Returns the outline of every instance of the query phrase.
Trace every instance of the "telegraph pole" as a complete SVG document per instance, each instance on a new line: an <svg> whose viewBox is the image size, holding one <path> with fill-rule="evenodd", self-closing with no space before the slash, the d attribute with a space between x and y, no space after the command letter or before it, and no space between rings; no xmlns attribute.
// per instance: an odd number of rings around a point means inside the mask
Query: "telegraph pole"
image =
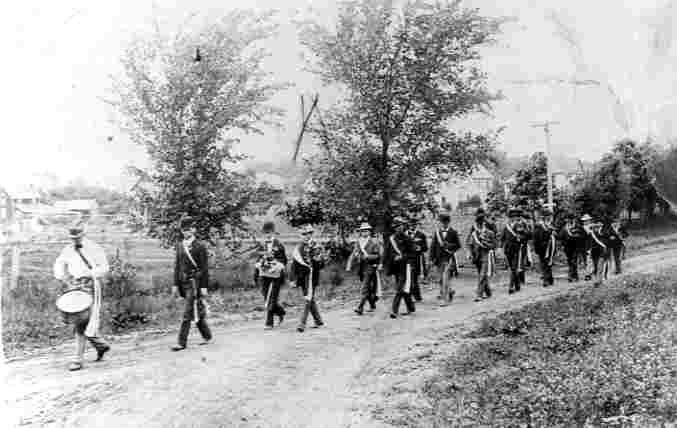
<svg viewBox="0 0 677 428"><path fill-rule="evenodd" d="M550 209L554 211L553 195L552 168L551 156L550 139L550 126L559 124L561 122L555 121L545 121L545 122L533 124L532 127L543 128L545 133L546 139L546 147L547 169L547 191L548 205Z"/></svg>

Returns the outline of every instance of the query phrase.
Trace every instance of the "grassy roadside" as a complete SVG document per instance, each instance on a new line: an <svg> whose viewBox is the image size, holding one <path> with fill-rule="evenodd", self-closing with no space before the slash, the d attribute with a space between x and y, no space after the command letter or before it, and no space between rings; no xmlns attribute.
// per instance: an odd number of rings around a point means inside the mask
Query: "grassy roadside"
<svg viewBox="0 0 677 428"><path fill-rule="evenodd" d="M658 274L633 274L613 279L599 288L592 288L530 305L481 322L480 326L466 335L464 342L442 365L441 371L424 384L423 394L431 405L430 416L437 426L563 427L580 426L660 426L677 420L677 268L672 267Z"/></svg>

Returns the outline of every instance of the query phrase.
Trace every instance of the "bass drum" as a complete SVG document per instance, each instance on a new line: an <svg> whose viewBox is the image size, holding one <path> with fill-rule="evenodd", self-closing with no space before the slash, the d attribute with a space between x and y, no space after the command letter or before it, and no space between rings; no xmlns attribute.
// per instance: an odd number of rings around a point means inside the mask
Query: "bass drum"
<svg viewBox="0 0 677 428"><path fill-rule="evenodd" d="M77 289L73 289L66 292L57 299L56 304L57 307L62 314L64 322L69 323L86 320L89 316L89 310L93 303L93 298L91 294L85 291Z"/></svg>

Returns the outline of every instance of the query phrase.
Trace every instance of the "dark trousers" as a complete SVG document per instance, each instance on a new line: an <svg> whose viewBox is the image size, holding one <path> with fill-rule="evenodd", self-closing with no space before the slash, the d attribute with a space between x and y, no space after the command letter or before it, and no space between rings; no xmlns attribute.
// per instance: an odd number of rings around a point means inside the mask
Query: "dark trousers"
<svg viewBox="0 0 677 428"><path fill-rule="evenodd" d="M579 261L579 251L575 248L569 248L565 247L564 250L567 261L568 271L568 280L573 281L578 281L579 279L578 267Z"/></svg>
<svg viewBox="0 0 677 428"><path fill-rule="evenodd" d="M591 253L593 272L595 283L600 283L608 277L608 271L610 267L611 255L611 251L608 249L604 249L594 248Z"/></svg>
<svg viewBox="0 0 677 428"><path fill-rule="evenodd" d="M550 265L549 257L547 258L545 253L538 254L541 269L541 273L542 281L544 286L549 286L554 284L554 279L552 269L552 265Z"/></svg>
<svg viewBox="0 0 677 428"><path fill-rule="evenodd" d="M307 277L303 277L298 279L298 283L304 297L304 306L299 323L299 327L304 329L306 325L307 319L309 314L312 315L314 321L316 326L324 325L321 317L319 311L316 301L315 302L317 291L317 283L313 284L313 295L310 301L305 298L308 292L308 282Z"/></svg>
<svg viewBox="0 0 677 428"><path fill-rule="evenodd" d="M415 305L410 292L405 292L406 278L406 265L404 263L395 271L395 281L396 293L392 302L392 314L398 315L400 303L403 299L404 301L408 312L415 312ZM413 283L414 269L412 269L412 285Z"/></svg>
<svg viewBox="0 0 677 428"><path fill-rule="evenodd" d="M89 337L84 334L87 326L89 322L89 315L80 317L73 322L73 330L75 334L85 337L90 344L98 351L102 350L108 347L107 343L99 337Z"/></svg>
<svg viewBox="0 0 677 428"><path fill-rule="evenodd" d="M611 251L613 256L615 267L615 273L617 274L621 274L622 272L622 265L621 267L623 257L624 247L625 246L622 245L618 246L612 247Z"/></svg>
<svg viewBox="0 0 677 428"><path fill-rule="evenodd" d="M283 282L283 278L272 278L263 276L261 277L262 293L264 300L264 304L266 304L265 311L266 312L265 325L273 327L274 323L274 316L277 315L283 317L286 313L283 307L278 302L280 289Z"/></svg>
<svg viewBox="0 0 677 428"><path fill-rule="evenodd" d="M521 284L524 284L525 276L523 267L520 272L519 259L519 251L512 251L505 254L510 270L510 276L509 291L512 292L519 291L521 288Z"/></svg>
<svg viewBox="0 0 677 428"><path fill-rule="evenodd" d="M204 340L211 340L212 336L211 332L206 321L206 309L199 289L196 290L191 284L184 287L185 291L185 307L178 336L178 344L184 347L186 346L192 320L194 319L195 311L195 306L197 306L197 320L196 325L200 333Z"/></svg>
<svg viewBox="0 0 677 428"><path fill-rule="evenodd" d="M475 257L475 265L477 269L478 275L478 283L477 290L476 294L478 298L489 298L492 294L489 281L489 253L486 251L480 251Z"/></svg>
<svg viewBox="0 0 677 428"><path fill-rule="evenodd" d="M375 266L366 266L362 274L362 284L360 292L360 301L357 310L362 311L365 303L369 303L371 309L375 309L375 304L378 299L377 294L377 275Z"/></svg>
<svg viewBox="0 0 677 428"><path fill-rule="evenodd" d="M451 257L442 257L439 263L438 267L438 271L440 275L440 298L444 300L450 300L450 294L454 291L450 279L458 275L455 256Z"/></svg>
<svg viewBox="0 0 677 428"><path fill-rule="evenodd" d="M421 277L425 277L427 274L424 255L422 254L417 256L417 261L415 265L412 265L412 274L411 295L415 300L420 302L422 300L422 296L420 286L420 281Z"/></svg>

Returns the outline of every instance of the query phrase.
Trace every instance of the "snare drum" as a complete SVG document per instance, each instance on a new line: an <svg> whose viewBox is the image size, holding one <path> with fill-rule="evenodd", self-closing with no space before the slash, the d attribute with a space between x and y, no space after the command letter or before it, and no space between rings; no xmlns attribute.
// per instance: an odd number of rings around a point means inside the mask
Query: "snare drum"
<svg viewBox="0 0 677 428"><path fill-rule="evenodd" d="M58 298L55 304L62 314L63 321L66 323L74 323L80 321L86 321L89 317L90 308L93 303L93 299L92 294L80 288L76 288L67 291Z"/></svg>

